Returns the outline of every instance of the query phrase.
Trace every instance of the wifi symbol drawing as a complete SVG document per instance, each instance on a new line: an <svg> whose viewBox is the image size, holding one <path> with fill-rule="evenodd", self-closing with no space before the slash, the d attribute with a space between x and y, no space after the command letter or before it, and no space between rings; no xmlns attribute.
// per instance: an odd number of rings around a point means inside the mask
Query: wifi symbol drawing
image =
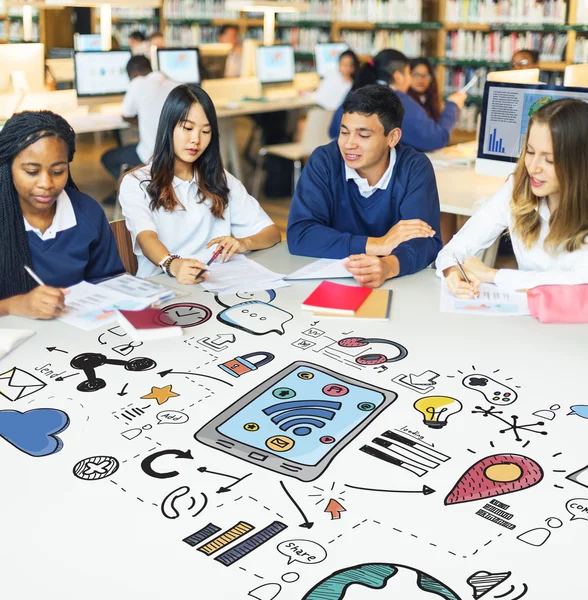
<svg viewBox="0 0 588 600"><path fill-rule="evenodd" d="M312 426L319 428L323 428L327 421L331 421L342 406L341 402L321 400L300 400L285 402L275 404L263 409L263 413L271 417L271 421L284 431L291 429L296 436L304 436L309 435L312 431Z"/></svg>

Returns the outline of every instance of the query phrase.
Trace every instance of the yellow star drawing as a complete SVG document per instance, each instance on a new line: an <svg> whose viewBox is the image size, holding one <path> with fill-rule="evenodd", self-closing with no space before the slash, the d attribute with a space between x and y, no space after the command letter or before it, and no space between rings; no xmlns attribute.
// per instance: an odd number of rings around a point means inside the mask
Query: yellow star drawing
<svg viewBox="0 0 588 600"><path fill-rule="evenodd" d="M160 405L164 403L169 399L173 397L177 397L181 395L172 391L172 384L161 388L157 387L152 387L150 393L141 397L143 399L156 399L158 404Z"/></svg>

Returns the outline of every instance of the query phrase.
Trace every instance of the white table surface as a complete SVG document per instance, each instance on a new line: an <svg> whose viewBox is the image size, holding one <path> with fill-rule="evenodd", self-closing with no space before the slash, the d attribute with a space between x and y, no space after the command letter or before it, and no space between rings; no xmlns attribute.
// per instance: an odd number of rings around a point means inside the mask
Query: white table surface
<svg viewBox="0 0 588 600"><path fill-rule="evenodd" d="M103 328L87 333L58 322L35 322L13 317L0 319L0 327L36 329L36 335L0 361L0 375L15 367L33 374L47 386L13 403L0 395L0 411L54 408L68 413L70 426L60 434L64 448L48 456L33 458L0 438L1 596L15 600L43 597L52 600L122 598L147 600L272 597L279 587L251 591L272 582L281 586L279 600L300 600L318 582L338 569L369 562L395 563L423 570L456 592L454 596L431 594L414 588L414 575L389 581L389 585L412 585L395 595L352 585L344 598L471 599L473 590L465 581L474 572L513 573L487 597L506 593L513 584L512 600L528 585L530 600L585 597L584 559L585 521L571 520L565 502L588 497L588 488L564 478L588 463L587 421L578 416L566 416L571 405L587 403L580 375L586 367L588 326L542 325L530 317L504 319L439 313L439 282L431 270L388 283L393 292L391 322L382 323L321 319L300 310L300 304L317 282L301 282L279 290L273 304L293 315L284 325L285 334L253 335L217 320L221 308L211 295L191 286L192 296L174 301L204 303L214 314L206 323L184 330L184 337L148 342L123 357L113 349L130 341ZM399 398L348 444L318 479L308 483L256 466L194 440L194 432L233 402L294 361L304 361L397 393ZM475 462L494 454L522 454L542 466L544 480L529 489L496 497L516 527L512 532L475 515L487 499L446 506L444 500L457 480ZM260 530L277 520L288 528L228 568L211 557L181 541L211 522L225 531L242 520ZM358 450L386 430L412 431L451 459L421 477ZM515 413L523 424L544 420L545 436L523 431L519 443L499 420L472 413L476 406L492 407L480 393L462 386L462 378L471 373L484 374L511 387L519 395L515 404L498 408L507 421ZM394 340L409 349L406 359L374 367L358 367L352 357L324 354L322 345L350 336ZM84 375L69 366L73 356L90 351L123 361L142 355L158 362L154 370L130 373L121 366L103 365L95 372L108 383L100 392L83 393L76 390ZM464 406L442 430L429 429L411 405L426 394L457 397ZM288 563L277 547L282 541L311 540L325 548L328 557L318 564ZM75 478L71 471L77 462L91 456L114 456L121 463L117 473L92 482ZM273 362L234 379L217 365L256 350L274 353ZM289 256L283 245L251 256L271 268L289 272L309 261ZM191 450L193 461L163 455L152 464L156 471L178 471L178 476L160 480L144 474L140 462L152 453L168 449ZM393 378L427 371L439 373L432 393L418 393L396 383ZM178 519L164 518L161 505L167 495L185 485L192 491L177 502ZM516 536L541 526L552 534L541 548L521 542ZM283 313L259 303L241 317L261 325L261 318ZM190 418L187 423L159 425L156 416L163 410L181 411ZM155 399L141 399L153 388L167 385L178 395L159 406ZM216 353L197 341L233 333L235 341ZM437 491L431 495L367 492L344 485L389 490L421 490L424 484ZM281 480L313 524L312 530L298 527L304 520L282 490ZM224 494L216 490L237 480L197 470L201 467L238 478L252 473ZM337 520L324 511L331 497L346 509ZM531 415L534 411L559 405L552 421ZM390 345L376 343L373 351L394 357ZM157 374L168 369L194 373L193 377ZM143 410L131 420L122 413L132 406ZM299 573L299 581L286 584L281 575ZM209 503L199 516L190 516L203 505L204 493ZM6 420L0 413L0 435L6 435ZM300 339L316 346L300 349ZM196 505L190 512L190 493Z"/></svg>

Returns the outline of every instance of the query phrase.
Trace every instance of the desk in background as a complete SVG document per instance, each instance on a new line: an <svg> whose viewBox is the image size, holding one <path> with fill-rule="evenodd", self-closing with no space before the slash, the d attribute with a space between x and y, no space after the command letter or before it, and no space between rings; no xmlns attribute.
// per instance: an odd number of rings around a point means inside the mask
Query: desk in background
<svg viewBox="0 0 588 600"><path fill-rule="evenodd" d="M543 325L530 317L496 318L439 313L439 281L431 269L386 284L394 290L391 323L372 323L315 318L299 305L318 282L298 282L277 292L271 304L250 302L270 299L264 293L219 298L233 307L228 320L218 316L226 309L195 285L184 287L191 295L172 302L185 328L183 337L135 344L109 325L88 334L58 322L35 322L13 317L0 319L0 327L34 328L38 334L0 362L0 375L18 367L37 378L44 387L14 402L0 394L0 409L25 413L40 408L61 410L69 416L68 427L55 434L64 442L60 452L34 458L14 446L25 446L40 423L32 421L26 437L15 436L0 413L1 435L13 440L0 439L0 472L5 492L0 496L2 587L6 598L58 598L96 600L114 596L152 600L167 598L246 598L250 592L268 584L286 600L303 598L316 584L340 569L373 562L406 565L432 576L438 596L456 600L470 598L473 591L467 580L477 573L480 587L495 573L493 596L503 594L513 585L517 596L528 586L528 598L584 598L582 523L568 501L586 497L588 442L584 418L566 415L578 399L577 375L585 367L587 326ZM237 400L297 360L312 375L317 367L352 379L369 391L378 386L399 396L337 455L319 479L306 483L235 457L229 447L215 449L194 439L195 432ZM428 428L412 405L421 397L438 395L458 399L463 407L441 429ZM75 389L89 376L69 365L73 358L89 351L120 362L95 368L107 387L91 393ZM290 272L310 259L289 256L284 244L250 256L274 270ZM273 360L234 377L218 366L256 352L271 353ZM498 407L493 402L494 386L466 388L461 380L471 374L501 382L516 392ZM486 481L487 486L461 486L462 502L448 503L450 492L472 466L483 460L511 467L470 472L471 482ZM287 564L285 544L291 540L311 540L310 550L325 560ZM404 345L409 355L404 360L362 366L355 359L366 350L392 360L397 352L386 340ZM306 439L288 430L281 435L313 447L339 442L323 436L315 423ZM305 399L302 383L280 388L267 404ZM333 387L331 426L343 417L338 408L353 396ZM123 365L147 356L158 364L143 373ZM509 490L503 482L517 473L512 464L522 464L526 475ZM268 427L270 416L257 412L249 430ZM205 545L227 530L232 532L217 551ZM254 336L245 329L263 327L262 316L269 328L283 331ZM388 444L391 434L405 438L413 446ZM360 346L341 346L336 342L345 338L359 339ZM433 383L410 388L411 375ZM486 498L471 497L473 489L492 490ZM528 429L509 427L515 413ZM403 581L417 585L414 570ZM375 410L371 403L361 402L363 411ZM373 589L376 599L390 591ZM355 584L348 591L363 594ZM367 445L376 455L360 451ZM392 576L385 584L395 590ZM159 280L178 285L164 275Z"/></svg>

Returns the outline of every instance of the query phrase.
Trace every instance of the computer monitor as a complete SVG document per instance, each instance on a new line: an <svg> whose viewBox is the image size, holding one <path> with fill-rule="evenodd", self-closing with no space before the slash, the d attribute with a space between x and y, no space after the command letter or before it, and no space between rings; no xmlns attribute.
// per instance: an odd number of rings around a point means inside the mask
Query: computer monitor
<svg viewBox="0 0 588 600"><path fill-rule="evenodd" d="M524 69L500 71L493 71L488 73L487 77L487 81L509 83L532 84L539 83L540 70L537 67L532 69Z"/></svg>
<svg viewBox="0 0 588 600"><path fill-rule="evenodd" d="M74 49L77 51L83 51L87 52L92 51L101 51L102 47L101 34L74 34Z"/></svg>
<svg viewBox="0 0 588 600"><path fill-rule="evenodd" d="M199 65L199 54L197 48L167 48L157 50L158 69L162 72L169 78L180 83L189 84L199 84L201 80Z"/></svg>
<svg viewBox="0 0 588 600"><path fill-rule="evenodd" d="M577 98L588 102L588 90L584 88L544 85L517 84L487 81L484 92L481 123L476 164L476 172L480 174L506 177L513 172L524 143L530 117L542 106L552 101L564 98Z"/></svg>
<svg viewBox="0 0 588 600"><path fill-rule="evenodd" d="M570 87L571 86L588 88L588 64L578 64L566 66L564 74L564 86Z"/></svg>
<svg viewBox="0 0 588 600"><path fill-rule="evenodd" d="M74 58L75 80L75 86L78 97L90 97L116 95L124 94L127 90L129 85L129 78L127 74L126 66L132 55L128 50L75 52Z"/></svg>
<svg viewBox="0 0 588 600"><path fill-rule="evenodd" d="M12 72L24 72L29 92L40 92L44 91L45 78L45 54L44 45L40 43L12 43L10 44L0 44L0 93L11 93L14 91L12 81Z"/></svg>
<svg viewBox="0 0 588 600"><path fill-rule="evenodd" d="M275 46L261 46L256 49L256 56L257 76L262 84L288 82L294 81L295 69L294 50L292 46L282 45Z"/></svg>
<svg viewBox="0 0 588 600"><path fill-rule="evenodd" d="M225 43L212 43L208 44L201 44L198 48L202 63L203 71L201 75L202 79L217 79L224 78L225 74L227 59L232 50L232 45Z"/></svg>
<svg viewBox="0 0 588 600"><path fill-rule="evenodd" d="M348 45L345 43L318 43L315 48L315 58L316 70L319 76L322 78L333 72L338 70L339 58L342 53L348 49Z"/></svg>

